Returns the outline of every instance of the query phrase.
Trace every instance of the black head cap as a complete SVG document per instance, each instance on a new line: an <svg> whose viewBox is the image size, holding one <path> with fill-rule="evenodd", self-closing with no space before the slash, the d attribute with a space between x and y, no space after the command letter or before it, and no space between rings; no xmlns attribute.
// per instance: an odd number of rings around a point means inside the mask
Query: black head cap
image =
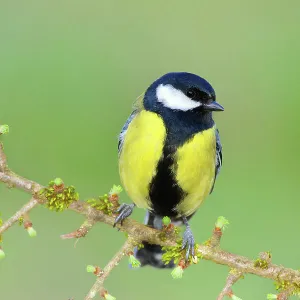
<svg viewBox="0 0 300 300"><path fill-rule="evenodd" d="M180 72L175 72L171 73L167 73L152 83L146 92L145 97L145 108L147 105L150 109L151 106L162 105L167 108L174 110L189 111L193 110L204 111L220 111L224 110L223 107L216 102L216 96L213 87L204 79L192 73Z"/></svg>

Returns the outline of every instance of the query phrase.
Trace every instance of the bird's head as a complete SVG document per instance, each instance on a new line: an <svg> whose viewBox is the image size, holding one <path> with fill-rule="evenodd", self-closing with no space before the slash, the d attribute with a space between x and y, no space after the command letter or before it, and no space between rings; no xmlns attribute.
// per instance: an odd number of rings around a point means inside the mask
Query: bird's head
<svg viewBox="0 0 300 300"><path fill-rule="evenodd" d="M223 111L224 109L221 105L216 102L215 92L211 85L204 79L194 74L182 72L170 73L164 75L151 84L147 90L144 97L144 105L145 109L151 111L162 114L166 111L187 112L207 114L213 111Z"/></svg>

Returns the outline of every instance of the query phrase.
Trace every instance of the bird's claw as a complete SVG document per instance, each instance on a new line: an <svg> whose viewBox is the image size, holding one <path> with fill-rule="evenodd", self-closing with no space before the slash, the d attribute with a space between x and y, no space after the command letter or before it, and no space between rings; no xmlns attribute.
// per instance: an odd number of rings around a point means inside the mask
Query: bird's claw
<svg viewBox="0 0 300 300"><path fill-rule="evenodd" d="M122 226L122 223L125 219L131 215L135 206L135 204L127 204L123 203L117 210L117 211L119 214L115 219L115 221L113 227L115 227L117 223L119 223L120 222Z"/></svg>
<svg viewBox="0 0 300 300"><path fill-rule="evenodd" d="M187 226L183 236L182 249L186 249L186 256L185 258L187 262L191 253L192 256L194 256L194 248L195 242L193 234L190 227L188 226Z"/></svg>

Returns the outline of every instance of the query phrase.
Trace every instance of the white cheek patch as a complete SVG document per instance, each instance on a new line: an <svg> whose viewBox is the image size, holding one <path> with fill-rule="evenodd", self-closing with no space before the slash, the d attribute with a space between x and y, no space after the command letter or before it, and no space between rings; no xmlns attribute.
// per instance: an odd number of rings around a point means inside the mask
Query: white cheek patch
<svg viewBox="0 0 300 300"><path fill-rule="evenodd" d="M167 107L171 109L185 111L191 110L201 105L199 102L192 100L179 90L178 90L171 85L165 85L161 84L157 87L156 92L156 94L158 101L162 103L165 107Z"/></svg>

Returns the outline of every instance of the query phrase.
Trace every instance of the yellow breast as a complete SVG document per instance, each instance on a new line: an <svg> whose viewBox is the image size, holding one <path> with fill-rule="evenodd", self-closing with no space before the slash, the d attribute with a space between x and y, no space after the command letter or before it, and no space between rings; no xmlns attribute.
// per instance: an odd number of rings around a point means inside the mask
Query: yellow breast
<svg viewBox="0 0 300 300"><path fill-rule="evenodd" d="M177 163L176 178L180 186L187 195L178 205L176 209L179 213L179 214L190 215L196 211L206 197L210 192L214 181L215 175L216 145L215 127L209 129L197 134L189 141L181 147L177 149L175 156Z"/></svg>
<svg viewBox="0 0 300 300"><path fill-rule="evenodd" d="M156 114L148 111L142 110L134 118L129 125L123 142L122 149L119 160L119 170L122 183L128 195L137 206L148 209L150 208L149 197L149 185L156 172L156 166L162 154L166 132L163 120Z"/></svg>

